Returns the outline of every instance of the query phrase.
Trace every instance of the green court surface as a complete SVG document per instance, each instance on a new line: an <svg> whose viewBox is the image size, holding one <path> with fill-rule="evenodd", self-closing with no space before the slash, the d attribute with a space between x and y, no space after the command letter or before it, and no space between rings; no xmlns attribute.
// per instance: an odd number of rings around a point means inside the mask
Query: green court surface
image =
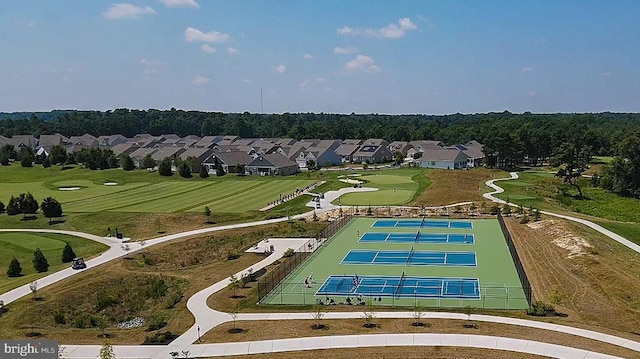
<svg viewBox="0 0 640 359"><path fill-rule="evenodd" d="M407 295L407 290L397 291L406 295L381 295L363 292L365 301L374 305L393 306L455 307L471 306L477 308L508 309L524 309L529 307L512 258L497 220L493 219L469 220L451 220L451 222L472 222L472 229L412 227L372 227L376 221L385 219L367 218L356 218L351 221L323 245L262 300L260 304L314 304L319 300L326 301L325 294L315 295L329 276L347 276L347 283L357 274L358 278L377 277L401 277L403 272L408 277L441 278L446 280L459 278L478 279L479 287L475 298L454 298L437 295ZM477 266L435 265L408 265L404 262L385 264L360 263L356 264L340 264L351 250L394 251L411 251L412 247L418 253L422 251L463 252L475 252L477 262ZM475 241L468 243L379 242L358 242L359 237L367 233L408 233L417 234L418 229L423 234L472 234ZM347 296L355 299L355 295L341 293L326 295L338 303L346 303ZM305 284L305 280L310 274L314 278L309 288Z"/></svg>

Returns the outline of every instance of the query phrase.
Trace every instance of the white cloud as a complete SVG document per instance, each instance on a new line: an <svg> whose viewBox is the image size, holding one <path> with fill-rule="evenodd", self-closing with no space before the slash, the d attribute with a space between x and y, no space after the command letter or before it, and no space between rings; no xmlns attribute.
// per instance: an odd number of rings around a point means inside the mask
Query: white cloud
<svg viewBox="0 0 640 359"><path fill-rule="evenodd" d="M286 66L281 64L281 65L276 66L272 67L272 71L276 72L277 73L282 74L286 72L287 71L287 67Z"/></svg>
<svg viewBox="0 0 640 359"><path fill-rule="evenodd" d="M199 8L199 6L195 0L160 0L165 6L170 7L188 7Z"/></svg>
<svg viewBox="0 0 640 359"><path fill-rule="evenodd" d="M307 80L303 81L300 85L301 88L305 88L311 85L318 84L322 84L326 82L327 81L325 78L321 78L319 77L313 80Z"/></svg>
<svg viewBox="0 0 640 359"><path fill-rule="evenodd" d="M528 95L530 97L535 97L537 95L536 91L532 91L534 90L530 91L529 90Z"/></svg>
<svg viewBox="0 0 640 359"><path fill-rule="evenodd" d="M141 58L139 62L140 64L148 66L162 66L166 65L166 62L164 62L156 60L150 60L145 58Z"/></svg>
<svg viewBox="0 0 640 359"><path fill-rule="evenodd" d="M144 7L136 6L132 4L126 3L113 3L104 13L103 11L103 16L108 19L137 19L144 15L152 15L157 14L155 10L148 6Z"/></svg>
<svg viewBox="0 0 640 359"><path fill-rule="evenodd" d="M218 43L225 42L231 39L230 35L216 31L212 31L206 33L198 29L192 27L188 27L185 31L185 37L186 41L191 42L211 42Z"/></svg>
<svg viewBox="0 0 640 359"><path fill-rule="evenodd" d="M521 72L524 73L528 73L533 71L533 68L529 66L525 66L521 67Z"/></svg>
<svg viewBox="0 0 640 359"><path fill-rule="evenodd" d="M192 82L193 84L198 85L202 85L208 83L210 80L211 79L200 75L197 75Z"/></svg>
<svg viewBox="0 0 640 359"><path fill-rule="evenodd" d="M611 72L602 72L600 75L604 77L608 77L611 76Z"/></svg>
<svg viewBox="0 0 640 359"><path fill-rule="evenodd" d="M354 59L350 61L345 64L344 69L349 72L355 72L359 71L368 72L377 72L382 69L374 63L376 62L370 57L365 55L357 55Z"/></svg>
<svg viewBox="0 0 640 359"><path fill-rule="evenodd" d="M412 22L410 18L401 18L396 23L392 23L379 29L361 28L353 28L345 26L337 30L338 34L342 35L346 35L367 37L390 38L399 38L404 36L409 31L417 30L418 27Z"/></svg>
<svg viewBox="0 0 640 359"><path fill-rule="evenodd" d="M305 54L304 53L303 58L307 60L312 60L313 58L314 57L310 54Z"/></svg>
<svg viewBox="0 0 640 359"><path fill-rule="evenodd" d="M228 47L227 50L228 53L233 55L238 54L241 52L237 49L232 47Z"/></svg>
<svg viewBox="0 0 640 359"><path fill-rule="evenodd" d="M207 44L203 44L201 47L202 51L206 53L211 54L215 53L217 51L216 48L213 47Z"/></svg>
<svg viewBox="0 0 640 359"><path fill-rule="evenodd" d="M25 26L32 28L36 26L36 22L32 20L28 20L30 21L25 22Z"/></svg>
<svg viewBox="0 0 640 359"><path fill-rule="evenodd" d="M249 79L241 79L240 81L243 83L247 84L251 82Z"/></svg>
<svg viewBox="0 0 640 359"><path fill-rule="evenodd" d="M351 46L347 46L345 47L335 47L333 51L335 54L344 55L354 54L359 52L357 49Z"/></svg>

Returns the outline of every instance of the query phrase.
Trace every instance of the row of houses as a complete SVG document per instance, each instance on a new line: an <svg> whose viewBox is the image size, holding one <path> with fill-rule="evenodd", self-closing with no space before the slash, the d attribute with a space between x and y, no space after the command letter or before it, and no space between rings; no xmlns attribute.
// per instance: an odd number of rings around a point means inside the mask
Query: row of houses
<svg viewBox="0 0 640 359"><path fill-rule="evenodd" d="M64 146L70 154L83 148L99 147L111 149L117 157L130 156L136 166L141 167L143 159L148 155L155 161L159 162L166 158L180 158L184 160L190 157L195 157L199 165L195 170L205 167L209 172L216 172L216 164L220 164L226 173L244 172L248 174L269 175L295 173L310 166L330 167L348 163L358 163L376 164L389 162L394 159L394 153L400 152L408 163L414 163L422 167L452 169L461 169L481 165L483 158L482 145L476 141L446 147L441 141L395 141L390 143L383 139L373 139L361 140L357 139L335 140L275 138L242 138L233 135L200 137L193 135L182 137L172 134L154 136L147 134L139 134L130 138L120 135L112 135L95 137L89 134L67 137L60 134L41 135L38 139L31 135L16 135L9 138L0 136L0 146L10 144L17 148L26 147L33 148L38 155L48 155L54 146Z"/></svg>

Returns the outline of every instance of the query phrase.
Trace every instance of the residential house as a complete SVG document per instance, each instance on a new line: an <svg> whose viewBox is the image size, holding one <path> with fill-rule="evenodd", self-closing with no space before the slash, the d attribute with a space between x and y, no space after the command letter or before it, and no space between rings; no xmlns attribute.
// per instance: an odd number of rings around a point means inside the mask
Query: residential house
<svg viewBox="0 0 640 359"><path fill-rule="evenodd" d="M85 134L81 136L73 136L69 137L68 142L69 144L74 145L80 145L88 148L91 147L98 147L99 143L97 138L89 134Z"/></svg>
<svg viewBox="0 0 640 359"><path fill-rule="evenodd" d="M212 148L216 146L218 142L222 140L222 136L204 136L198 141L193 145L196 147L201 147Z"/></svg>
<svg viewBox="0 0 640 359"><path fill-rule="evenodd" d="M364 146L364 145L383 146L388 147L389 145L388 141L384 140L385 139L370 138L366 140L360 145Z"/></svg>
<svg viewBox="0 0 640 359"><path fill-rule="evenodd" d="M349 145L360 145L364 142L360 139L346 139L342 141L342 144Z"/></svg>
<svg viewBox="0 0 640 359"><path fill-rule="evenodd" d="M137 168L142 168L142 164L143 160L146 156L147 155L152 155L158 150L154 148L138 147L136 149L132 151L129 155Z"/></svg>
<svg viewBox="0 0 640 359"><path fill-rule="evenodd" d="M358 150L361 146L357 144L342 144L342 145L335 149L334 151L337 155L341 157L343 163L346 162L350 163L354 162L354 155Z"/></svg>
<svg viewBox="0 0 640 359"><path fill-rule="evenodd" d="M240 139L240 137L239 136L231 135L224 135L221 140L217 142L217 145L222 146L227 146L232 145L235 141Z"/></svg>
<svg viewBox="0 0 640 359"><path fill-rule="evenodd" d="M341 144L342 146L342 141L340 140L322 140L314 146L312 147L323 148L327 148L333 150L337 149Z"/></svg>
<svg viewBox="0 0 640 359"><path fill-rule="evenodd" d="M190 148L179 154L179 158L185 161L190 157L194 157L197 161L197 165L193 168L192 167L192 172L200 172L203 163L205 163L214 153L214 151L208 148Z"/></svg>
<svg viewBox="0 0 640 359"><path fill-rule="evenodd" d="M122 143L109 147L117 158L128 155L130 156L135 150L139 149L139 147L132 143Z"/></svg>
<svg viewBox="0 0 640 359"><path fill-rule="evenodd" d="M406 141L394 141L389 144L389 148L392 153L400 152L401 153L406 156L408 151L414 147Z"/></svg>
<svg viewBox="0 0 640 359"><path fill-rule="evenodd" d="M6 139L8 145L13 145L17 152L19 152L21 148L26 147L33 149L37 148L38 140L32 135L14 135L11 137Z"/></svg>
<svg viewBox="0 0 640 359"><path fill-rule="evenodd" d="M205 166L210 174L216 173L216 167L215 160L217 159L225 172L226 173L236 173L236 166L240 165L241 169L241 173L245 173L245 166L255 159L252 156L245 152L236 151L220 152L214 150L211 156L204 161L201 165Z"/></svg>
<svg viewBox="0 0 640 359"><path fill-rule="evenodd" d="M290 175L298 172L299 168L297 163L278 153L268 154L258 156L251 162L245 166L245 172L258 175Z"/></svg>
<svg viewBox="0 0 640 359"><path fill-rule="evenodd" d="M38 142L38 145L49 149L54 146L59 145L65 145L69 140L68 138L58 133L50 135L40 135Z"/></svg>
<svg viewBox="0 0 640 359"><path fill-rule="evenodd" d="M99 147L100 146L114 146L120 144L125 143L129 140L126 137L120 134L113 134L115 135L101 136L97 138Z"/></svg>
<svg viewBox="0 0 640 359"><path fill-rule="evenodd" d="M463 169L467 167L467 161L469 157L462 151L456 148L437 148L439 149L426 150L418 160L421 167L447 169Z"/></svg>
<svg viewBox="0 0 640 359"><path fill-rule="evenodd" d="M293 161L297 161L296 160L300 154L308 148L304 145L300 144L293 144L295 145L287 146L281 146L277 151L277 153L279 153L283 155Z"/></svg>
<svg viewBox="0 0 640 359"><path fill-rule="evenodd" d="M330 148L325 148L311 147L306 150L301 152L296 159L297 164L301 168L307 168L307 164L311 162L318 165L322 167L327 167L339 165L342 163L342 158L338 155Z"/></svg>
<svg viewBox="0 0 640 359"><path fill-rule="evenodd" d="M483 145L476 140L472 140L463 145L455 145L460 149L466 154L469 158L467 162L467 167L477 167L482 165L484 158Z"/></svg>
<svg viewBox="0 0 640 359"><path fill-rule="evenodd" d="M186 150L185 148L167 147L164 147L157 149L157 151L153 152L151 156L154 161L159 162L167 158L171 158L173 162L173 160Z"/></svg>
<svg viewBox="0 0 640 359"><path fill-rule="evenodd" d="M388 142L387 144L373 145L367 144L361 145L357 152L353 154L353 162L360 163L382 163L391 161L393 159L393 155L388 148Z"/></svg>

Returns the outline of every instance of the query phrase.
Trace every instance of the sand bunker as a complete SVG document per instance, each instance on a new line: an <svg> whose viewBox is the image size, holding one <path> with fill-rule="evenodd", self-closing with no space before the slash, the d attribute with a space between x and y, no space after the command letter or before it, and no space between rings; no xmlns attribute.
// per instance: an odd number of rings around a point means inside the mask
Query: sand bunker
<svg viewBox="0 0 640 359"><path fill-rule="evenodd" d="M119 184L116 182L105 182L104 185L107 186L115 186Z"/></svg>
<svg viewBox="0 0 640 359"><path fill-rule="evenodd" d="M358 180L348 179L339 179L339 181L350 184L362 184L363 182Z"/></svg>
<svg viewBox="0 0 640 359"><path fill-rule="evenodd" d="M71 191L78 190L81 188L79 187L60 187L59 190L62 191Z"/></svg>
<svg viewBox="0 0 640 359"><path fill-rule="evenodd" d="M552 242L557 246L569 251L568 258L574 258L586 254L586 248L590 248L592 247L589 242L582 238L574 235L564 229L565 228L555 221L551 220L543 220L543 221L528 223L527 226L533 229L544 230L549 234L552 239Z"/></svg>

